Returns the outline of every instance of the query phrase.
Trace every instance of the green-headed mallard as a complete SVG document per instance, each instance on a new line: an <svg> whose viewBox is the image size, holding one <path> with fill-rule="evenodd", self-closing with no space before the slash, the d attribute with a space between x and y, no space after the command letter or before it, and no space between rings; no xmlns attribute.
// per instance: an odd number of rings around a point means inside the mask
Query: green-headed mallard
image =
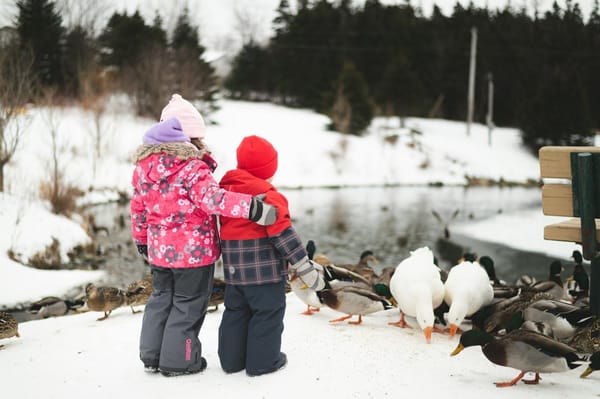
<svg viewBox="0 0 600 399"><path fill-rule="evenodd" d="M336 319L330 320L330 322L339 322L350 318L354 315L358 315L358 321L348 321L349 324L362 324L362 316L376 312L392 308L392 305L385 298L380 296L373 292L371 288L359 283L341 282L337 282L329 287L316 293L320 301L330 308L347 315Z"/></svg>
<svg viewBox="0 0 600 399"><path fill-rule="evenodd" d="M135 311L134 306L141 306L146 304L152 294L153 290L153 278L152 274L147 274L143 279L135 281L130 283L126 289L127 305L131 307L132 313L137 313L141 311Z"/></svg>
<svg viewBox="0 0 600 399"><path fill-rule="evenodd" d="M20 337L18 330L18 323L16 319L11 313L5 312L0 311L0 339L9 338L15 336ZM4 345L0 345L0 349L4 347Z"/></svg>
<svg viewBox="0 0 600 399"><path fill-rule="evenodd" d="M87 284L85 289L86 293L86 303L89 310L96 311L103 311L105 316L98 319L99 321L107 319L112 311L117 308L127 304L127 297L126 292L116 287L102 286L96 286L91 283Z"/></svg>
<svg viewBox="0 0 600 399"><path fill-rule="evenodd" d="M590 356L589 360L589 364L585 371L581 374L580 378L584 378L586 377L594 371L600 370L600 351L597 351Z"/></svg>
<svg viewBox="0 0 600 399"><path fill-rule="evenodd" d="M526 330L515 330L501 337L497 338L484 331L475 329L467 331L462 334L458 345L450 356L455 356L467 347L476 346L481 346L483 353L489 361L495 364L516 369L521 372L512 380L507 382L499 382L495 383L497 387L506 387L514 385L528 372L536 373L534 380L522 380L527 384L539 384L539 373L563 372L580 366L583 359L578 356L576 349L537 332Z"/></svg>
<svg viewBox="0 0 600 399"><path fill-rule="evenodd" d="M409 326L405 320L405 315L414 317L424 334L426 341L430 343L435 321L434 309L439 307L443 303L445 290L441 279L439 267L434 264L434 257L432 251L427 247L422 247L410 252L410 256L400 262L396 268L390 280L390 289L400 311L400 321L388 324L404 328Z"/></svg>

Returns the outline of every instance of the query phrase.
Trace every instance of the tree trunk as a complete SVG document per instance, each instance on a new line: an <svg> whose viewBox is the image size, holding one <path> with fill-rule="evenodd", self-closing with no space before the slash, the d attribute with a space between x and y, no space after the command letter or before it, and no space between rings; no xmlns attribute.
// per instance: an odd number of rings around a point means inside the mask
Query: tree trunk
<svg viewBox="0 0 600 399"><path fill-rule="evenodd" d="M5 164L4 162L0 162L0 192L4 192L4 168Z"/></svg>

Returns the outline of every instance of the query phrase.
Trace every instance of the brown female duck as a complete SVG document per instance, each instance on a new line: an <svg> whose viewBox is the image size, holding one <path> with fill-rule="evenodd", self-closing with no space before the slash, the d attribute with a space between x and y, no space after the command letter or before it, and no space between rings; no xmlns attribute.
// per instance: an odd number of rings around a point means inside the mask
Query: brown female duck
<svg viewBox="0 0 600 399"><path fill-rule="evenodd" d="M104 312L104 316L96 320L100 321L105 320L111 313L115 309L127 304L127 297L126 292L116 287L102 286L96 286L92 283L86 284L86 303L89 310Z"/></svg>
<svg viewBox="0 0 600 399"><path fill-rule="evenodd" d="M9 338L14 336L16 337L20 337L18 330L18 323L16 319L12 314L5 312L0 312L0 339ZM0 349L4 347L4 345L0 345Z"/></svg>

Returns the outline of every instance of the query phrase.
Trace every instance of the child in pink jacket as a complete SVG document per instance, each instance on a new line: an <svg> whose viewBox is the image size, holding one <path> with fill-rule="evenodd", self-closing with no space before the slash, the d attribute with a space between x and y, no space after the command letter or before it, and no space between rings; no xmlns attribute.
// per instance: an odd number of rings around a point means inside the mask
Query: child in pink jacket
<svg viewBox="0 0 600 399"><path fill-rule="evenodd" d="M198 373L206 368L198 335L204 319L212 288L215 261L220 257L220 243L216 215L247 219L262 225L270 225L276 221L276 208L262 202L259 196L229 192L219 187L212 174L217 165L202 142L205 131L203 119L194 106L176 93L162 112L161 121L145 133L142 146L138 148L135 158L136 164L132 179L133 193L131 200L132 235L138 250L150 263L153 276L153 293L145 308L140 341L140 357L147 371L160 372L166 376Z"/></svg>

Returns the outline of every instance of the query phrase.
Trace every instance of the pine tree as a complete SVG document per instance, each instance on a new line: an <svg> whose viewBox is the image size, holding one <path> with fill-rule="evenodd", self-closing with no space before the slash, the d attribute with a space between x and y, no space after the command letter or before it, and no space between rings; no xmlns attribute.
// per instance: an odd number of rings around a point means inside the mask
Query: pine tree
<svg viewBox="0 0 600 399"><path fill-rule="evenodd" d="M175 26L171 43L171 47L174 53L173 57L174 63L172 72L174 80L172 89L188 99L201 101L199 107L203 113L207 115L216 110L217 79L214 68L207 62L203 58L205 49L200 42L198 32L198 27L191 24L187 6L179 17Z"/></svg>
<svg viewBox="0 0 600 399"><path fill-rule="evenodd" d="M38 78L39 83L44 86L52 86L62 90L64 86L64 79L62 63L62 51L61 42L64 36L64 30L62 26L62 18L55 9L54 3L49 0L21 0L17 2L18 12L16 26L22 45L32 50L34 61L33 69Z"/></svg>
<svg viewBox="0 0 600 399"><path fill-rule="evenodd" d="M368 88L365 81L352 62L346 61L336 83L335 98L331 108L330 114L334 128L343 133L357 135L361 135L370 124L374 114L373 105L368 93Z"/></svg>

